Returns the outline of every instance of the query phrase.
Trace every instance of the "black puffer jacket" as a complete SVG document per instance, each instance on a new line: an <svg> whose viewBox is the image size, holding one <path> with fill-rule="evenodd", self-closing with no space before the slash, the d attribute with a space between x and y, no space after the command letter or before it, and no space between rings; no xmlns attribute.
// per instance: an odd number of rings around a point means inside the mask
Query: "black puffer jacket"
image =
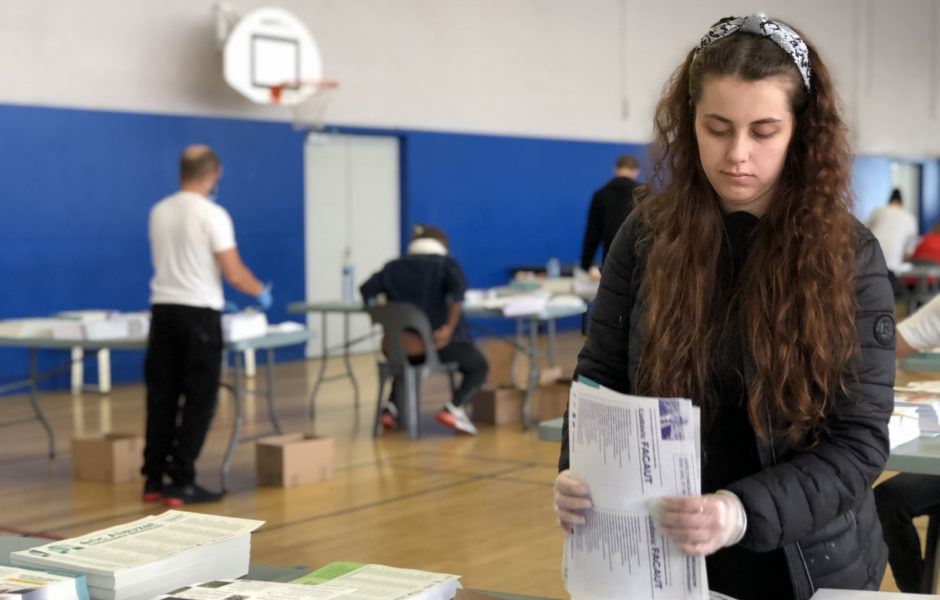
<svg viewBox="0 0 940 600"><path fill-rule="evenodd" d="M881 249L874 237L859 224L855 281L856 321L861 351L846 377L846 392L827 414L828 433L809 451L797 452L779 440L772 449L755 438L763 470L726 486L740 497L748 514L748 529L740 545L757 553L782 547L796 600L808 599L817 588L878 589L888 557L870 488L883 469L889 452L887 422L893 406L894 344L893 298ZM621 228L604 265L601 283L592 313L590 333L579 357L577 373L615 390L632 394L642 343L641 327L646 299L639 292L646 264L645 249L635 247L641 225L635 211ZM568 468L568 433L566 412L559 469Z"/></svg>

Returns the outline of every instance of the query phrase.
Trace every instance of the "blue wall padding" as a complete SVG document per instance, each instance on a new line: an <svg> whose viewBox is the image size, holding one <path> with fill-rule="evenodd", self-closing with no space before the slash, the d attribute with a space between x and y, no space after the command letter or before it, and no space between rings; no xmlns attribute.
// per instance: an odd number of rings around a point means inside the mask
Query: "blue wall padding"
<svg viewBox="0 0 940 600"><path fill-rule="evenodd" d="M0 277L7 289L0 299L0 318L40 316L67 309L109 308L127 311L147 309L151 269L145 222L151 205L177 188L177 160L182 147L195 142L210 144L223 160L224 174L219 186L219 201L233 217L239 249L246 264L263 280L273 282L275 302L268 318L273 322L299 318L285 313L286 303L304 298L303 183L303 136L284 123L5 105L0 105L0 163L3 167L0 190L4 210L0 225ZM464 268L471 288L505 284L510 266L543 265L552 255L565 264L577 263L591 194L611 177L613 161L621 153L634 153L646 167L646 149L644 145L412 131L340 130L349 133L389 134L399 138L401 146L403 248L413 223L435 223L449 234L453 253ZM857 214L864 217L875 206L883 204L890 190L890 158L858 157L853 170ZM932 162L924 170L924 220L931 222L940 216L940 168ZM141 380L142 352L112 352L114 382ZM27 352L17 349L0 349L0 383L16 379L28 371ZM40 370L67 359L67 353L46 351L39 354ZM277 360L301 359L301 347L278 350ZM228 288L225 295L245 307L253 300ZM480 323L503 332L511 331L511 323L489 320ZM67 387L67 371L45 386ZM568 319L559 328L578 328L580 319Z"/></svg>
<svg viewBox="0 0 940 600"><path fill-rule="evenodd" d="M920 228L921 233L931 230L940 219L940 161L928 161L922 164L921 198L920 217L921 215Z"/></svg>
<svg viewBox="0 0 940 600"><path fill-rule="evenodd" d="M864 222L875 208L886 204L891 192L891 159L883 157L861 156L856 156L853 161L852 172L852 184L855 200L854 213Z"/></svg>
<svg viewBox="0 0 940 600"><path fill-rule="evenodd" d="M437 133L408 133L407 138L407 156L404 167L408 186L406 219L403 223L402 239L407 241L410 228L415 223L435 224L445 230L450 238L452 253L462 265L472 288L506 284L508 267L518 265L543 265L554 255L563 263L578 263L591 193L612 177L613 162L620 153L632 153L645 160L645 146L620 144Z"/></svg>
<svg viewBox="0 0 940 600"><path fill-rule="evenodd" d="M151 271L146 225L149 209L157 200L177 189L177 161L181 149L189 143L207 143L219 153L225 167L218 198L231 214L242 259L262 280L274 282L275 305L268 315L273 322L286 320L285 302L303 298L303 137L287 124L225 119L185 117L0 105L0 164L4 165L0 186L5 218L0 219L0 277L8 290L0 298L0 318L41 316L68 309L107 308L127 311L147 309ZM112 352L112 374L115 382L141 379L141 352ZM0 348L0 382L15 379L27 372L26 351ZM67 352L40 352L39 369L67 360ZM227 288L226 296L244 306L252 299ZM279 351L278 357L300 358L301 348ZM55 387L68 386L67 372L51 380Z"/></svg>

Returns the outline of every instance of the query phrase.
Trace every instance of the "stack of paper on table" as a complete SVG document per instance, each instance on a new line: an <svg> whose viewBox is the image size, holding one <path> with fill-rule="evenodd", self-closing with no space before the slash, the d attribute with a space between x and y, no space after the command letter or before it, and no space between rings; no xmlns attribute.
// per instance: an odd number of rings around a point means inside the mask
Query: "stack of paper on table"
<svg viewBox="0 0 940 600"><path fill-rule="evenodd" d="M52 338L62 340L90 340L95 341L115 339L124 339L132 337L145 337L149 329L149 313L120 313L116 311L102 310L80 310L56 313L52 326Z"/></svg>
<svg viewBox="0 0 940 600"><path fill-rule="evenodd" d="M572 290L573 293L579 296L593 298L598 292L600 280L592 277L586 272L580 269L576 269Z"/></svg>
<svg viewBox="0 0 940 600"><path fill-rule="evenodd" d="M53 326L60 320L53 318L22 318L16 319L0 320L0 337L20 339L29 338L51 338Z"/></svg>
<svg viewBox="0 0 940 600"><path fill-rule="evenodd" d="M901 407L912 407L916 409L921 435L930 436L940 435L940 397L937 393L939 382L912 382L905 386L895 388L895 410Z"/></svg>
<svg viewBox="0 0 940 600"><path fill-rule="evenodd" d="M95 600L144 600L182 586L210 579L238 578L248 572L250 549L250 532L264 523L260 521L170 510L165 513L26 550L10 553L13 564L85 574L90 599Z"/></svg>
<svg viewBox="0 0 940 600"><path fill-rule="evenodd" d="M89 600L85 579L83 575L11 565L0 563L0 600Z"/></svg>
<svg viewBox="0 0 940 600"><path fill-rule="evenodd" d="M331 588L346 588L354 590L342 595L342 600L453 600L457 589L461 588L458 576L417 570L391 567L382 565L347 562L335 562L291 582L315 586L327 585Z"/></svg>
<svg viewBox="0 0 940 600"><path fill-rule="evenodd" d="M274 324L268 324L266 331L269 334L280 334L298 332L307 329L305 325L301 323L293 321L285 321L285 322Z"/></svg>
<svg viewBox="0 0 940 600"><path fill-rule="evenodd" d="M267 334L268 324L265 313L253 311L244 311L238 313L222 315L222 325L223 339L228 342L232 342L259 337L262 337Z"/></svg>
<svg viewBox="0 0 940 600"><path fill-rule="evenodd" d="M484 306L489 309L496 309L501 311L506 317L525 315L537 314L545 310L550 298L550 294L543 292L535 292L524 294L514 294L494 299L484 300Z"/></svg>
<svg viewBox="0 0 940 600"><path fill-rule="evenodd" d="M585 512L585 524L573 527L573 535L566 538L561 570L571 597L599 600L637 598L704 600L708 593L704 557L691 557L679 551L650 515L647 505L649 499L665 496L686 496L700 494L700 466L697 415L688 399L638 397L621 394L608 389L577 382L572 384L569 401L569 436L571 477L587 484L593 506Z"/></svg>
<svg viewBox="0 0 940 600"><path fill-rule="evenodd" d="M316 586L241 579L237 580L216 580L180 588L159 596L153 600L328 600L355 591L349 588L326 586Z"/></svg>
<svg viewBox="0 0 940 600"><path fill-rule="evenodd" d="M890 447L894 448L921 436L921 429L917 407L913 406L898 406L896 405L888 424Z"/></svg>
<svg viewBox="0 0 940 600"><path fill-rule="evenodd" d="M92 310L84 310L64 311L54 314L55 320L52 327L52 338L59 340L69 340L78 341L87 339L84 326L106 321L114 311L96 309Z"/></svg>
<svg viewBox="0 0 940 600"><path fill-rule="evenodd" d="M147 337L151 319L151 313L148 311L139 311L135 312L120 313L119 318L128 322L129 336L133 338L142 337Z"/></svg>
<svg viewBox="0 0 940 600"><path fill-rule="evenodd" d="M586 303L581 297L573 294L559 294L551 297L547 304L547 308L565 308L586 309Z"/></svg>

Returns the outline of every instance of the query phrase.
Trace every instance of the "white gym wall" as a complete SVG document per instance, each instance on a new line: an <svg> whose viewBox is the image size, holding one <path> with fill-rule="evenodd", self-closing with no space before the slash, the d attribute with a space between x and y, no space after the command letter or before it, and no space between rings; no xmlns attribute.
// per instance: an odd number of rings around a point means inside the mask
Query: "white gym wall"
<svg viewBox="0 0 940 600"><path fill-rule="evenodd" d="M329 122L349 125L635 142L648 141L653 104L671 70L716 17L759 11L792 21L817 43L838 82L858 154L940 156L940 49L935 36L940 27L940 12L936 0L785 0L745 1L551 0L229 0L241 14L262 6L280 6L294 13L310 27L323 55L326 76L341 82L326 117ZM252 105L224 84L214 32L214 0L166 0L159 2L28 0L0 0L0 53L17 59L0 62L0 102L161 113L289 120L286 110Z"/></svg>

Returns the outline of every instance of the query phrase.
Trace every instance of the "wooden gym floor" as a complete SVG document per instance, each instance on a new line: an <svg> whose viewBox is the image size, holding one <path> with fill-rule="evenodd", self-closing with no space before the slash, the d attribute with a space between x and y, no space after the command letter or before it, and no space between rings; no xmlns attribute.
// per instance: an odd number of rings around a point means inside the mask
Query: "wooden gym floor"
<svg viewBox="0 0 940 600"><path fill-rule="evenodd" d="M562 542L552 511L552 482L557 470L558 444L539 441L535 429L523 431L517 426L481 426L478 436L456 435L435 422L433 416L446 400L446 378L430 377L423 389L423 438L413 442L402 432L385 432L377 441L370 437L377 391L374 354L355 355L352 364L360 386L360 409L356 411L348 379L323 384L318 398L316 422L307 422L306 405L320 362L313 360L276 365L277 414L286 432L310 432L334 438L335 470L332 481L286 489L255 486L253 444L237 445L230 470L230 493L219 503L191 506L188 510L264 520L266 524L253 534L251 557L253 563L314 568L339 559L459 574L465 587L557 598L567 598L559 573ZM38 421L0 428L0 534L28 534L63 538L162 512L165 506L141 503L142 481L114 485L70 480L70 442L73 435L101 432L143 433L144 392L141 384L117 385L111 394L50 392L40 394L40 403L57 435L58 453L53 461L47 457L47 438ZM234 418L231 394L222 391L218 411L197 466L199 483L211 489L219 489L219 469ZM576 332L559 333L557 353L565 375L572 372L582 340ZM0 397L0 423L32 415L25 395ZM244 435L268 430L264 403L249 398L245 413ZM889 570L881 589L897 591ZM257 386L264 386L264 367L258 368ZM342 362L333 358L328 373L339 369Z"/></svg>

